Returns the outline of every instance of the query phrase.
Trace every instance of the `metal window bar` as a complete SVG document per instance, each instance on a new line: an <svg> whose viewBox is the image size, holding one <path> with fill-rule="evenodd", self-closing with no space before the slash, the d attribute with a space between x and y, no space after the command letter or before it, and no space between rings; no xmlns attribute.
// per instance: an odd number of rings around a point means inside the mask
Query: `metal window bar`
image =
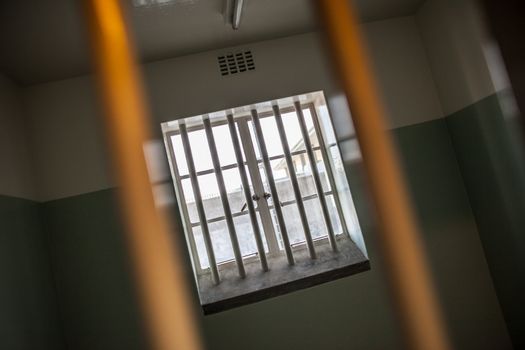
<svg viewBox="0 0 525 350"><path fill-rule="evenodd" d="M197 271L201 272L201 262L197 250L195 239L191 229L194 226L190 219L186 202L184 192L180 178L177 162L173 145L170 134L167 133L165 142L167 145L171 160L170 165L172 171L174 175L174 180L176 191L178 195L183 216L186 230L186 235L188 239L192 257L193 268Z"/></svg>
<svg viewBox="0 0 525 350"><path fill-rule="evenodd" d="M256 243L260 261L263 271L268 271L268 265L264 246L260 229L258 224L256 212L251 196L250 189L242 154L239 140L234 120L233 119L233 115L229 114L227 118L228 125L236 158L245 198ZM233 213L233 217L238 216ZM244 213L235 213L239 215Z"/></svg>
<svg viewBox="0 0 525 350"><path fill-rule="evenodd" d="M296 174L285 131L280 111L278 106L274 104L273 108L277 127L286 161L288 167L294 193L296 200L303 229L306 241L311 259L316 259L316 254L308 222L304 205L302 201L301 194Z"/></svg>
<svg viewBox="0 0 525 350"><path fill-rule="evenodd" d="M246 160L248 164L247 166L250 171L250 176L252 180L253 189L258 206L262 223L270 254L279 254L279 246L277 241L274 227L264 187L259 168L247 120L237 120L239 134L245 153Z"/></svg>
<svg viewBox="0 0 525 350"><path fill-rule="evenodd" d="M272 169L268 155L266 145L257 111L255 110L251 110L252 118L255 131L256 137L266 173L267 179L270 189L271 194L273 198L274 208L283 241L283 244L289 265L294 265L295 263L291 246L284 218L280 204L279 198L273 175Z"/></svg>
<svg viewBox="0 0 525 350"><path fill-rule="evenodd" d="M333 145L327 145L325 142L320 123L319 118L315 106L311 105L309 107L312 117L313 124L320 148L321 156L325 165L325 169L330 185L331 189L333 193L335 205L336 207L343 231L343 234L349 235L348 229L346 225L346 220L344 216L338 191L337 190L335 181L335 177L331 167L330 157L327 151L327 147L331 147Z"/></svg>
<svg viewBox="0 0 525 350"><path fill-rule="evenodd" d="M392 286L391 290L398 308L400 322L404 332L407 348L439 350L451 349L430 274L425 254L408 196L393 143L386 130L383 109L371 74L370 61L365 52L359 23L352 2L344 1L318 0L316 4L337 71L341 85L352 108L352 117L361 148L364 164L381 226L378 232L378 238L381 245L388 279Z"/></svg>
<svg viewBox="0 0 525 350"><path fill-rule="evenodd" d="M153 349L174 349L197 350L202 348L195 320L191 294L186 285L183 261L178 253L178 241L170 238L169 225L165 213L156 208L147 169L146 159L143 152L144 144L152 139L148 109L140 76L140 69L131 44L132 40L125 16L124 2L116 0L86 0L83 7L86 12L86 21L93 46L93 56L101 94L105 103L107 140L110 141L115 174L119 184L119 201L127 244L133 274L140 297L138 301L144 317L144 330L147 330L146 343Z"/></svg>
<svg viewBox="0 0 525 350"><path fill-rule="evenodd" d="M243 258L241 252L233 218L231 214L231 209L229 203L224 179L221 168L215 140L211 126L210 121L208 116L203 117L203 122L214 169L223 208L230 238L239 275L242 279L246 277L246 273L243 262Z"/></svg>
<svg viewBox="0 0 525 350"><path fill-rule="evenodd" d="M309 161L313 177L316 190L321 207L324 221L327 229L327 233L332 250L337 252L337 246L329 212L327 206L326 198L325 198L315 158L304 116L300 103L296 101L294 104L298 121Z"/></svg>
<svg viewBox="0 0 525 350"><path fill-rule="evenodd" d="M220 279L212 242L207 222L197 177L189 140L185 123L179 121L179 125L182 142L190 176L197 210L200 222L207 255L213 283L217 284L220 283Z"/></svg>
<svg viewBox="0 0 525 350"><path fill-rule="evenodd" d="M213 174L215 171L215 169L209 169L207 170L198 171L197 173L197 176ZM220 170L224 171L237 168L238 164L229 164L231 165L220 166ZM188 173L187 175L182 175L180 178L182 179L180 180L187 179L190 177Z"/></svg>

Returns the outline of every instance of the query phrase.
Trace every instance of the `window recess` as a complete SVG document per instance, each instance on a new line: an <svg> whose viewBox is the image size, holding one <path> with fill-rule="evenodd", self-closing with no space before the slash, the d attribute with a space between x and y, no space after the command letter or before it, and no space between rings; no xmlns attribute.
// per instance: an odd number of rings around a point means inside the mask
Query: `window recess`
<svg viewBox="0 0 525 350"><path fill-rule="evenodd" d="M168 122L162 125L179 206L204 312L211 313L307 287L368 269L368 260L352 240L360 231L338 144L335 139L323 92L317 92Z"/></svg>

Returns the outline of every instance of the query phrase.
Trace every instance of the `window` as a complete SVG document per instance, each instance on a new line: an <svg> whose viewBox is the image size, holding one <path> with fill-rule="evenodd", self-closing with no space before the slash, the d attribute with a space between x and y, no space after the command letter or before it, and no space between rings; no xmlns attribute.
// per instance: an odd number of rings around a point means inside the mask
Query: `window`
<svg viewBox="0 0 525 350"><path fill-rule="evenodd" d="M178 120L162 124L179 205L192 258L202 304L207 313L249 302L290 290L322 282L319 276L335 271L341 275L353 273L368 266L366 259L349 237L361 231L352 204L341 205L341 193L349 190L342 162L322 92L318 92L260 104ZM299 287L290 289L294 282Z"/></svg>

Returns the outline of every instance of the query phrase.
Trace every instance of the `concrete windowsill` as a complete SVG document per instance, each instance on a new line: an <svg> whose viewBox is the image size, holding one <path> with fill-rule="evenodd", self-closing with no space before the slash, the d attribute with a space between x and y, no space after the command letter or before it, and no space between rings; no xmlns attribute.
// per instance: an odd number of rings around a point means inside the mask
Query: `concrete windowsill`
<svg viewBox="0 0 525 350"><path fill-rule="evenodd" d="M221 280L220 285L214 285L208 274L198 276L199 295L204 314L211 314L281 295L355 274L370 269L369 261L352 241L346 236L340 235L337 240L339 252L334 254L327 242L320 245L316 245L317 259L311 260L306 249L294 250L295 266L289 266L284 255L268 258L270 271L263 272L258 261L254 261L245 264L247 276L244 280L238 276L236 265L220 270Z"/></svg>

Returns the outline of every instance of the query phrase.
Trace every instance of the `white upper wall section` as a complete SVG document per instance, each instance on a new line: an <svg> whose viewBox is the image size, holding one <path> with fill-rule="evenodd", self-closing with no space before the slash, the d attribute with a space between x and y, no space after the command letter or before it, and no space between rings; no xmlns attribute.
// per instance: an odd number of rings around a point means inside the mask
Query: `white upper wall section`
<svg viewBox="0 0 525 350"><path fill-rule="evenodd" d="M425 49L417 26L414 17L404 17L395 19L370 23L364 26L371 59L375 70L378 86L382 96L391 128L414 124L443 117L443 115L430 67L428 63Z"/></svg>
<svg viewBox="0 0 525 350"><path fill-rule="evenodd" d="M18 87L14 84L6 77L0 74L0 184L0 195L5 195L28 199L34 199L33 175L29 150L27 142L29 140L22 116Z"/></svg>
<svg viewBox="0 0 525 350"><path fill-rule="evenodd" d="M336 89L326 66L322 50L316 34L305 34L281 39L255 43L231 49L217 50L155 62L144 66L147 90L153 114L157 121L161 122L225 109L323 89L332 92ZM226 76L220 74L216 56L243 48L248 49L253 53L256 69L244 73Z"/></svg>
<svg viewBox="0 0 525 350"><path fill-rule="evenodd" d="M23 94L24 112L28 120L33 145L34 163L38 175L35 181L39 200L50 200L70 196L76 194L90 192L110 187L111 183L107 166L103 131L100 126L101 114L93 80L88 77L81 77L61 81L37 85L30 88L26 88Z"/></svg>
<svg viewBox="0 0 525 350"><path fill-rule="evenodd" d="M256 70L232 76L220 76L216 56L231 50L217 50L150 63L144 66L144 76L153 118L159 132L160 122L313 91L324 90L329 104L333 101L341 101L341 92L333 78L318 35L312 33L250 44L232 49L250 49L254 55ZM85 193L113 186L106 164L106 150L100 125L100 110L97 103L93 81L88 76L27 87L23 95L27 115L32 125L38 175L39 198L44 201ZM384 97L391 127L398 127L438 118L442 115L422 44L413 17L402 18L364 24L364 30L371 50L373 63L378 73L380 90ZM337 126L340 137L353 131L351 125L346 123ZM345 108L338 102L332 113L338 113L338 120L345 120Z"/></svg>
<svg viewBox="0 0 525 350"><path fill-rule="evenodd" d="M444 114L448 115L496 92L484 53L484 47L488 42L481 16L474 0L427 0L421 7L416 15L416 20L419 26L427 52L430 64L436 83Z"/></svg>

